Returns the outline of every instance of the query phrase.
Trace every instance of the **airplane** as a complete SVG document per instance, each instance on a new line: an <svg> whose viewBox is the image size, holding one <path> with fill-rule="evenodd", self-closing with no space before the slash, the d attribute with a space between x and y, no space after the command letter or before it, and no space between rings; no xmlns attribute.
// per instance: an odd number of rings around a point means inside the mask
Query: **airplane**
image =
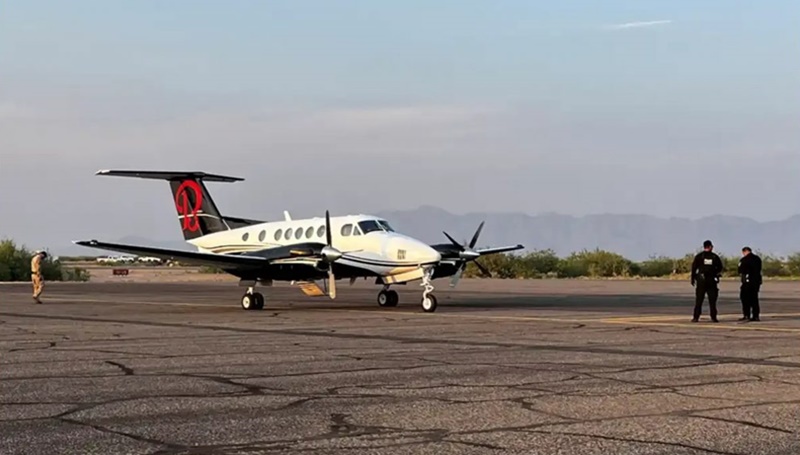
<svg viewBox="0 0 800 455"><path fill-rule="evenodd" d="M186 251L88 240L72 241L81 246L159 258L187 264L213 266L239 278L239 286L248 287L240 302L244 310L262 310L265 303L264 295L255 291L255 285L272 286L274 281L287 281L298 285L306 295L336 297L336 279L349 278L351 286L357 278L375 278L375 283L384 285L377 298L380 307L393 307L398 305L398 294L390 286L421 280L422 293L421 306L424 312L434 312L438 305L431 280L452 275L451 287L455 287L468 263L473 261L484 274L492 275L475 260L481 256L522 249L523 245L474 249L484 223L480 224L469 244L460 244L444 231L450 243L430 245L398 232L382 217L361 214L331 217L328 211L321 217L294 219L285 211L283 221L265 221L221 215L204 182L237 182L245 179L195 171L101 170L94 175L163 180L169 182L180 227L185 240L198 251ZM323 285L322 290L316 283L319 279Z"/></svg>

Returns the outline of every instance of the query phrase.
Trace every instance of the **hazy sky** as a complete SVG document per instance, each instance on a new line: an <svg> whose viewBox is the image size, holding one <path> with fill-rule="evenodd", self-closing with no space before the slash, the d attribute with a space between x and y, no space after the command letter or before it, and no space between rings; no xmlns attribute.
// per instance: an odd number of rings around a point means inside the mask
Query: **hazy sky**
<svg viewBox="0 0 800 455"><path fill-rule="evenodd" d="M0 3L0 234L37 246L90 237L114 239L131 233L158 239L180 238L166 182L94 177L95 170L107 168L180 169L227 173L247 178L245 182L210 187L224 214L275 219L286 208L298 216L403 209L432 204L457 213L483 211L559 212L568 214L629 213L697 217L707 214L738 214L764 220L779 219L800 212L800 3L794 0L754 1L719 0L399 1L54 1L10 0Z"/></svg>

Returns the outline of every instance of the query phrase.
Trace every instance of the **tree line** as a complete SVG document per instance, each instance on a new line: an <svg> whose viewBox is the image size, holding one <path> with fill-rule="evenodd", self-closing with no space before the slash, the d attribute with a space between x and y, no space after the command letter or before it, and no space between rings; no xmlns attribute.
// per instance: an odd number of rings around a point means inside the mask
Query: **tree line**
<svg viewBox="0 0 800 455"><path fill-rule="evenodd" d="M565 257L559 257L553 250L547 249L521 254L499 254L482 257L478 260L495 278L524 279L547 278L611 278L620 277L643 278L663 278L689 276L695 252L678 258L662 256L652 257L643 261L632 261L619 254L599 249L575 252ZM762 275L768 278L779 278L800 277L800 252L784 257L778 257L757 253L762 259ZM741 257L720 255L725 269L723 276L730 277L738 276L738 263ZM481 272L470 262L464 272L464 277L481 277Z"/></svg>
<svg viewBox="0 0 800 455"><path fill-rule="evenodd" d="M34 252L23 246L19 246L11 240L1 240L0 245L0 282L17 281L31 281L31 260ZM42 274L45 281L88 281L89 277L88 270L74 267L65 267L62 262L49 255L47 259L42 262Z"/></svg>
<svg viewBox="0 0 800 455"><path fill-rule="evenodd" d="M559 278L658 278L685 277L689 275L694 252L678 258L662 256L652 257L643 261L632 261L619 254L599 249L576 252L561 258L551 248L522 254L514 253L490 255L479 258L480 263L496 278L515 279ZM8 240L1 240L0 245L0 281L30 281L30 264L33 252ZM763 274L765 278L800 278L800 252L784 257L777 257L756 252L762 258ZM49 257L43 264L44 279L48 281L89 281L89 272L83 268L65 266L64 261ZM724 276L733 277L737 275L739 257L720 255L725 267ZM480 277L481 273L473 263L468 263L463 277ZM205 273L222 272L214 268L208 268Z"/></svg>

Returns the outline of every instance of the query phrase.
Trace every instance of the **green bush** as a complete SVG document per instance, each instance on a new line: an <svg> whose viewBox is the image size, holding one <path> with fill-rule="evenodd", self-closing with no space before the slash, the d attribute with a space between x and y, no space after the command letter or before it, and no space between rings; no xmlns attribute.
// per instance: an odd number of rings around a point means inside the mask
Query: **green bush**
<svg viewBox="0 0 800 455"><path fill-rule="evenodd" d="M665 277L677 273L677 268L676 260L666 257L654 257L635 265L637 265L638 273L634 274L643 277Z"/></svg>
<svg viewBox="0 0 800 455"><path fill-rule="evenodd" d="M653 278L660 277L686 277L690 270L694 252L678 258L658 256L637 263L612 252L597 249L575 252L561 259L551 250L538 250L523 254L496 254L480 258L479 262L496 278L513 279L531 279L551 277L560 278L579 278L583 277L602 278L633 277ZM0 245L0 281L30 281L30 264L33 253L23 246L17 246L12 240L1 240ZM762 259L764 277L800 277L800 252L783 258L759 254ZM59 261L49 257L43 263L43 274L46 281L88 281L90 276L87 270L75 267L66 267ZM727 257L721 256L725 267L724 276L737 277L739 256ZM464 277L478 277L483 275L471 261L464 272ZM199 269L199 273L212 274L226 273L218 267L204 266Z"/></svg>
<svg viewBox="0 0 800 455"><path fill-rule="evenodd" d="M19 246L11 240L2 240L0 243L0 281L31 281L31 262L34 252L29 250L23 246ZM49 255L42 263L42 275L46 281L88 281L89 275L86 270L78 268L64 268L59 260L55 260Z"/></svg>
<svg viewBox="0 0 800 455"><path fill-rule="evenodd" d="M524 254L504 254L492 255L480 258L479 262L491 272L493 277L523 279L552 277L563 278L580 278L584 277L601 278L633 277L650 278L686 278L690 272L695 253L691 253L679 258L673 258L662 256L653 257L640 262L631 261L616 253L595 249L597 250L585 250L560 258L551 250L542 250ZM784 259L757 253L762 259L762 273L765 278L800 277L800 253L794 254ZM738 277L738 268L739 256L721 256L724 268L723 277ZM464 277L478 277L482 275L473 264L469 262Z"/></svg>
<svg viewBox="0 0 800 455"><path fill-rule="evenodd" d="M786 277L791 276L791 272L785 260L767 255L761 255L762 261L762 275L770 277Z"/></svg>
<svg viewBox="0 0 800 455"><path fill-rule="evenodd" d="M198 269L198 273L207 274L219 274L226 273L221 269L216 267L210 266L202 266Z"/></svg>

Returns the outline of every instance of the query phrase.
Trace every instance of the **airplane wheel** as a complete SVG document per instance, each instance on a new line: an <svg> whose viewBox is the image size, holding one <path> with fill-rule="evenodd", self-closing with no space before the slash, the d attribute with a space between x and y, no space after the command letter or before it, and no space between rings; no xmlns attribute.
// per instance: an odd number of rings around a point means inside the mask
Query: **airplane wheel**
<svg viewBox="0 0 800 455"><path fill-rule="evenodd" d="M255 299L255 305L252 309L260 310L264 308L265 300L264 296L260 293L254 293L253 296Z"/></svg>
<svg viewBox="0 0 800 455"><path fill-rule="evenodd" d="M437 307L437 302L436 297L432 294L428 294L428 297L423 297L422 301L422 305L423 311L428 312L434 312Z"/></svg>
<svg viewBox="0 0 800 455"><path fill-rule="evenodd" d="M389 298L389 302L388 306L395 307L398 305L399 299L398 293L395 291L391 290L387 292Z"/></svg>
<svg viewBox="0 0 800 455"><path fill-rule="evenodd" d="M379 306L383 307L387 307L390 306L391 299L388 291L384 290L381 290L378 295L377 299Z"/></svg>
<svg viewBox="0 0 800 455"><path fill-rule="evenodd" d="M242 297L241 304L243 309L248 310L252 310L257 305L257 301L253 294L246 294Z"/></svg>
<svg viewBox="0 0 800 455"><path fill-rule="evenodd" d="M392 290L383 290L379 292L377 300L380 307L393 307L397 306L399 299L397 292Z"/></svg>

